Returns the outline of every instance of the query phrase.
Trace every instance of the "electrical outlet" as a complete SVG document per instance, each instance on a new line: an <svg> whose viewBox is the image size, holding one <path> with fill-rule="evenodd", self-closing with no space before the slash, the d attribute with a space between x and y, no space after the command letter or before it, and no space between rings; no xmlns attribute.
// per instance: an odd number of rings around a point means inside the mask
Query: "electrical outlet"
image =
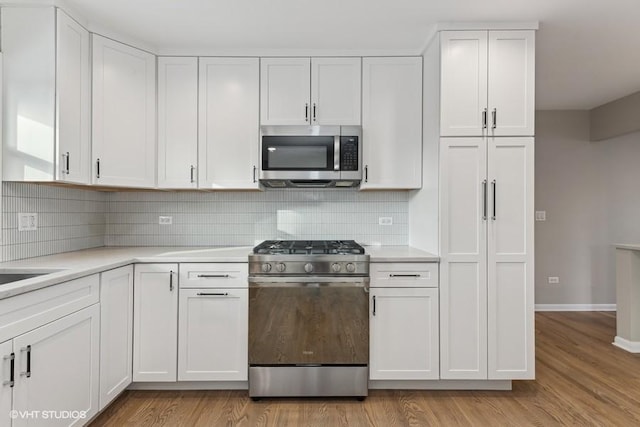
<svg viewBox="0 0 640 427"><path fill-rule="evenodd" d="M546 221L546 211L535 211L535 220L538 221Z"/></svg>
<svg viewBox="0 0 640 427"><path fill-rule="evenodd" d="M171 225L172 223L172 216L159 216L159 224L162 225Z"/></svg>
<svg viewBox="0 0 640 427"><path fill-rule="evenodd" d="M553 276L549 276L548 279L548 283L551 284L559 284L559 277Z"/></svg>
<svg viewBox="0 0 640 427"><path fill-rule="evenodd" d="M379 217L379 225L388 226L389 226L393 224L393 218L391 217Z"/></svg>
<svg viewBox="0 0 640 427"><path fill-rule="evenodd" d="M18 213L18 231L33 231L37 230L38 226L38 213Z"/></svg>

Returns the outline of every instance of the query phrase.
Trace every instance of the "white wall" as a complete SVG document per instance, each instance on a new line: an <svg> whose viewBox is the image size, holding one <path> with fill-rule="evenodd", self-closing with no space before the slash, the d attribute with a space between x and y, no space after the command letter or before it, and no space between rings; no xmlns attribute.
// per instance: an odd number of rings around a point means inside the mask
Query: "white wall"
<svg viewBox="0 0 640 427"><path fill-rule="evenodd" d="M640 243L640 133L598 142L589 142L589 111L538 111L536 117L536 210L547 210L547 222L536 222L536 304L615 304L615 273L613 244L619 242ZM560 284L547 284L548 276L559 276Z"/></svg>

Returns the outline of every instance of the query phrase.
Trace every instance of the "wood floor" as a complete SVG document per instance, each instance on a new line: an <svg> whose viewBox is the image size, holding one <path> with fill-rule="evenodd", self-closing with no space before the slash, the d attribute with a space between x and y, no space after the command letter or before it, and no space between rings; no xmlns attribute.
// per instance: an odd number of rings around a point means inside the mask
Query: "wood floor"
<svg viewBox="0 0 640 427"><path fill-rule="evenodd" d="M351 426L546 426L568 425L577 426L640 426L640 357L611 346L615 333L615 313L592 312L536 313L536 381L514 381L512 391L371 391L365 402L343 399L277 399L252 402L245 391L199 391L177 392L127 391L90 425L93 426Z"/></svg>

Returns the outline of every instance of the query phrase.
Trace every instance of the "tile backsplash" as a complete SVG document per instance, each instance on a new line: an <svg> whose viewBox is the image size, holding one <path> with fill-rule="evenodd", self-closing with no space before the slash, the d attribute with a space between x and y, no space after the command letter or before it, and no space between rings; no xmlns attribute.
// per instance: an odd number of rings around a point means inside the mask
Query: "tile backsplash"
<svg viewBox="0 0 640 427"><path fill-rule="evenodd" d="M353 239L366 244L404 245L408 243L408 192L359 192L355 190L309 190L287 189L258 192L134 192L111 193L107 195L108 203L105 242L106 246L168 246L251 245L266 239ZM159 225L159 215L172 217L172 225ZM379 217L391 217L394 224L382 226L378 224Z"/></svg>
<svg viewBox="0 0 640 427"><path fill-rule="evenodd" d="M262 192L104 192L64 187L7 182L2 185L3 195L2 261L6 261L102 246L195 246L252 245L266 239L354 239L362 244L408 245L408 192L361 192L354 190L269 190ZM18 212L38 212L38 231L18 231ZM159 225L159 216L172 216L172 225ZM379 225L379 217L392 217L392 225Z"/></svg>
<svg viewBox="0 0 640 427"><path fill-rule="evenodd" d="M105 193L82 189L11 182L4 182L2 186L2 261L6 261L103 246L106 224L107 197ZM38 213L38 229L34 231L18 231L18 213Z"/></svg>

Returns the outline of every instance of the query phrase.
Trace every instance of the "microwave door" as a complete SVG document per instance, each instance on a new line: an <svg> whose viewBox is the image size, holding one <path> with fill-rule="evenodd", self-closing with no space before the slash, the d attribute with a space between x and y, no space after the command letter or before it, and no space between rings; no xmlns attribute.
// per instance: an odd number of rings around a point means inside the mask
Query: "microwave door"
<svg viewBox="0 0 640 427"><path fill-rule="evenodd" d="M339 157L336 171L336 147L339 143L334 136L322 136L314 135L296 136L287 135L283 136L262 136L262 164L261 179L303 180L322 179L339 179Z"/></svg>

